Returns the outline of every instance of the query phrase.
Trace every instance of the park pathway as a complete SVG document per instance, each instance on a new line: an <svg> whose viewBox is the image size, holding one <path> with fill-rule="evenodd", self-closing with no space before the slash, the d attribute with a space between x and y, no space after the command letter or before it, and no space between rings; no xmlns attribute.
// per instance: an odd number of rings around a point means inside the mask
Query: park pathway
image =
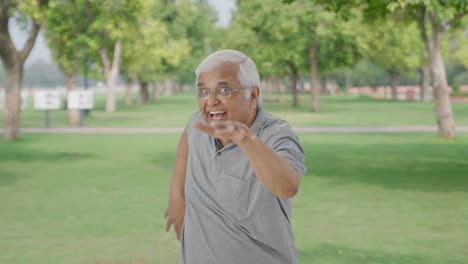
<svg viewBox="0 0 468 264"><path fill-rule="evenodd" d="M22 128L21 132L25 133L68 134L150 134L173 133L181 133L184 128L172 128L168 127L156 128L141 128L137 127L133 128L101 127L56 127L52 128ZM373 126L357 127L350 126L348 127L292 127L298 133L390 133L413 132L436 132L437 128L434 126L385 126L371 127ZM468 132L468 126L457 126L456 132Z"/></svg>

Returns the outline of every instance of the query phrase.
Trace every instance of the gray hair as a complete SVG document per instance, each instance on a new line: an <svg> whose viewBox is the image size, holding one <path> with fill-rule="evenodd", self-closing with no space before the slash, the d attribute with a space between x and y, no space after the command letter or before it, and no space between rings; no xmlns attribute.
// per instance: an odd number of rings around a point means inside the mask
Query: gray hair
<svg viewBox="0 0 468 264"><path fill-rule="evenodd" d="M259 109L262 105L262 99L261 84L259 74L255 64L252 60L240 51L227 49L228 50L223 50L217 51L207 56L197 67L195 71L197 84L200 73L204 72L208 72L214 70L218 66L223 63L233 63L238 65L237 78L242 86L246 89L244 94L247 99L251 97L251 92L255 86L259 88L259 95L257 103Z"/></svg>

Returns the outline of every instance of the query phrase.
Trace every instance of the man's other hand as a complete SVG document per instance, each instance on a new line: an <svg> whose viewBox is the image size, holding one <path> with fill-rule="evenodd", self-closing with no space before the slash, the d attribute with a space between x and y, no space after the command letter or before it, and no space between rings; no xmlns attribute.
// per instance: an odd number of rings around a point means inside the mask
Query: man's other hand
<svg viewBox="0 0 468 264"><path fill-rule="evenodd" d="M174 230L176 234L177 239L180 240L181 238L182 228L185 212L185 200L182 198L170 198L169 201L169 205L165 213L165 217L167 221L166 228L166 232L169 232L171 225L173 225Z"/></svg>

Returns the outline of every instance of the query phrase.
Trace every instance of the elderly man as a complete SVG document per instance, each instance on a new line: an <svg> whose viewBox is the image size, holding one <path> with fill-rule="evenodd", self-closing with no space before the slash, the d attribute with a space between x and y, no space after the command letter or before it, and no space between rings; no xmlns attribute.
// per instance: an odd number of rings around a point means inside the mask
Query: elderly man
<svg viewBox="0 0 468 264"><path fill-rule="evenodd" d="M166 213L168 231L173 224L177 238L181 240L180 264L229 264L233 263L250 264L275 264L296 263L297 252L291 227L291 198L298 192L300 177L306 172L303 150L296 135L291 129L287 122L264 112L262 105L259 74L253 61L242 53L234 50L222 50L211 54L200 63L196 70L197 82L197 96L199 108L191 117L182 135L179 143L169 197L169 205Z"/></svg>

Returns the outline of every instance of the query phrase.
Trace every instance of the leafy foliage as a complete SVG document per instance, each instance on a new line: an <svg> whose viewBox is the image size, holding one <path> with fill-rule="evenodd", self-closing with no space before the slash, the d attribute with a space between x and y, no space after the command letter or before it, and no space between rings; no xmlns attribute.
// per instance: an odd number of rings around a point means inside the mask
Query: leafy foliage
<svg viewBox="0 0 468 264"><path fill-rule="evenodd" d="M122 71L129 75L136 74L141 81L148 82L159 80L163 78L166 73L165 66L177 67L180 63L183 57L187 55L190 48L188 42L184 39L177 40L171 37L168 27L163 21L156 18L154 14L157 10L157 4L153 1L143 1L143 6L141 14L139 14L137 25L131 29L127 31L125 38L125 45L123 51L123 66Z"/></svg>
<svg viewBox="0 0 468 264"><path fill-rule="evenodd" d="M415 23L404 25L396 21L389 20L385 20L377 25L372 26L373 30L372 34L371 47L368 53L373 62L390 72L400 75L407 75L422 64L424 56L423 52L424 48L418 33L418 29Z"/></svg>
<svg viewBox="0 0 468 264"><path fill-rule="evenodd" d="M219 30L216 26L216 11L209 5L207 1L196 1L182 0L180 1L161 1L158 8L154 9L153 15L162 21L167 27L170 38L180 42L188 44L189 49L184 55L180 57L180 63L176 66L166 62L163 64L167 75L174 77L178 77L179 81L187 83L194 83L194 76L193 72L198 63L206 56L217 49L216 45L217 41L216 37L220 36Z"/></svg>
<svg viewBox="0 0 468 264"><path fill-rule="evenodd" d="M45 34L54 59L65 73L75 73L78 71L80 64L84 59L84 50L87 45L88 38L86 34L87 26L87 18L85 12L85 1L75 0L77 1L54 1L50 3L50 12L47 19Z"/></svg>

